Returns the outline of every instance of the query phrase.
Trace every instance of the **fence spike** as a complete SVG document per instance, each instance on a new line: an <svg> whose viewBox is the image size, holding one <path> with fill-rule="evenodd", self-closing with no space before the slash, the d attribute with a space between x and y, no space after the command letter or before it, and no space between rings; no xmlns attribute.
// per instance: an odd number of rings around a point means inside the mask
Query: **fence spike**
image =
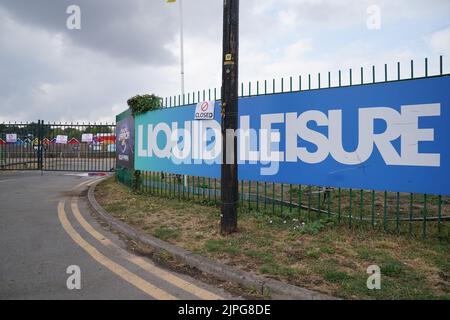
<svg viewBox="0 0 450 320"><path fill-rule="evenodd" d="M361 84L364 84L364 67L361 67L360 72L361 80Z"/></svg>
<svg viewBox="0 0 450 320"><path fill-rule="evenodd" d="M373 65L372 68L373 82L374 84L376 81L376 72L375 65Z"/></svg>
<svg viewBox="0 0 450 320"><path fill-rule="evenodd" d="M388 66L389 65L385 64L385 82L388 82Z"/></svg>

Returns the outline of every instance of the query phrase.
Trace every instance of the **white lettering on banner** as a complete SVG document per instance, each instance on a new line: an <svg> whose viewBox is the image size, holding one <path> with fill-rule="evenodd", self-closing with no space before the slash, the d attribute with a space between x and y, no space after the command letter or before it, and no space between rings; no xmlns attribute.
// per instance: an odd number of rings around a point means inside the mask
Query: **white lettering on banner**
<svg viewBox="0 0 450 320"><path fill-rule="evenodd" d="M352 152L348 152L344 150L342 138L342 110L329 110L329 137L330 153L335 160L343 164L352 165L358 164L367 161L372 153L373 149L373 141L370 140L373 129L373 121L370 121L366 115L366 109L360 109L359 114L359 124L358 145L356 150Z"/></svg>
<svg viewBox="0 0 450 320"><path fill-rule="evenodd" d="M237 139L239 148L239 161L254 163L301 162L312 164L321 163L330 156L337 162L348 165L357 165L369 160L376 146L386 165L440 167L440 153L419 153L419 142L434 142L434 128L419 129L419 119L425 117L436 117L441 115L441 104L422 104L401 106L401 112L387 107L364 108L358 109L358 143L356 149L352 151L345 150L343 139L342 110L329 110L327 114L317 110L310 110L299 114L293 113L261 114L261 127L258 134L254 128L250 128L250 116L246 115L240 117L240 129L235 132L226 132L227 144ZM168 158L177 163L186 163L192 159L195 163L221 163L222 138L220 123L214 120L207 121L185 121L183 129L178 128L177 121L170 124L160 122L153 130L153 125L138 126L138 157L148 157ZM280 130L273 128L285 124L285 150L280 152L281 135ZM386 129L380 133L375 133L375 123L378 119L386 123ZM309 128L309 123L313 123L318 127L329 129L327 134ZM300 140L315 145L314 151L298 145ZM227 148L227 162L232 160L232 148ZM400 138L400 150L396 150L392 142ZM147 145L144 144L144 129L147 129ZM158 139L159 135L165 139Z"/></svg>
<svg viewBox="0 0 450 320"><path fill-rule="evenodd" d="M298 119L296 113L288 113L286 126L287 160L289 162L297 162L297 157L306 163L313 164L322 162L329 156L329 147L327 137L320 133L308 128L308 122L316 122L318 126L328 126L328 118L323 112L311 110L303 113L298 116ZM309 152L305 147L297 148L297 142L298 136L305 141L309 142L317 146L317 151L313 152Z"/></svg>
<svg viewBox="0 0 450 320"><path fill-rule="evenodd" d="M138 135L137 139L138 143L138 157L151 157L152 155L148 153L147 149L144 149L144 145L143 147L144 142L143 135L144 131L144 127L142 125L138 127ZM150 124L148 127L149 138L152 131L152 127Z"/></svg>
<svg viewBox="0 0 450 320"><path fill-rule="evenodd" d="M273 151L272 145L274 144L278 145L281 141L281 136L280 132L272 129L272 124L280 124L284 122L284 114L280 113L279 114L275 114L261 115L261 136L262 132L266 132L264 134L266 138L266 143L262 142L261 144L263 148L261 153L263 161L272 162L276 162L283 161L284 156L284 152L278 152L279 148L275 149L278 151Z"/></svg>
<svg viewBox="0 0 450 320"><path fill-rule="evenodd" d="M174 162L177 163L177 162L181 163L189 157L191 148L191 121L186 121L183 129L178 129L172 132L171 140L177 142L172 151ZM182 139L182 143L180 142L180 138Z"/></svg>
<svg viewBox="0 0 450 320"><path fill-rule="evenodd" d="M418 146L420 141L428 141L430 142L434 141L434 129L419 129L418 126L420 117L436 116L441 116L440 104L431 104L427 105L422 105L402 106L402 110L403 122L405 127L402 131L401 152L403 160L413 166L431 166L440 167L440 154L420 154L418 151Z"/></svg>
<svg viewBox="0 0 450 320"><path fill-rule="evenodd" d="M152 136L151 134L152 139L149 142L151 145L153 151L158 158L169 158L171 157L171 153L173 142L171 139L171 129L167 123L161 122L162 123L158 123L154 129ZM161 150L157 142L157 138L160 133L164 133L164 134L166 138L166 143L164 147ZM177 127L177 123L175 122L171 124L176 128Z"/></svg>
<svg viewBox="0 0 450 320"><path fill-rule="evenodd" d="M208 164L213 164L218 155L220 155L222 149L221 128L220 124L216 121L205 121L201 123L201 149L200 147L201 153L201 159L205 161ZM211 148L211 144L213 140L214 137L214 144L212 144L213 147Z"/></svg>
<svg viewBox="0 0 450 320"><path fill-rule="evenodd" d="M256 137L255 134L256 134L255 130L250 128L250 116L241 116L240 119L240 128L238 129L239 149L239 160L244 161L257 162L259 159L259 152L251 150L252 148L252 141L255 141Z"/></svg>

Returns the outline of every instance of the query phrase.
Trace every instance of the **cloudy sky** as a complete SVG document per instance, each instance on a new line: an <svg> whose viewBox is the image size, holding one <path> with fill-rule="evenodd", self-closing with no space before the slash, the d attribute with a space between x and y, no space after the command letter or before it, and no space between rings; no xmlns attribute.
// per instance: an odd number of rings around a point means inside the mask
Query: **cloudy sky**
<svg viewBox="0 0 450 320"><path fill-rule="evenodd" d="M125 109L127 99L135 94L154 93L163 97L180 93L179 60L179 13L177 4L168 4L163 0L0 0L0 121L27 121L41 119L52 121L112 121L115 114ZM410 59L417 60L417 75L423 74L424 57L429 57L431 74L438 72L439 55L444 55L445 72L450 72L450 0L241 0L241 17L240 80L244 82L311 74L331 72L335 75L339 69L346 70L375 65L382 70L384 63L389 63L394 78L395 62L400 61L405 66L402 72L406 76ZM221 64L222 0L183 0L185 25L186 90L190 92L221 86ZM81 9L81 30L69 30L66 26L68 5L78 5ZM381 29L374 30L367 28L368 8L374 5L381 9Z"/></svg>

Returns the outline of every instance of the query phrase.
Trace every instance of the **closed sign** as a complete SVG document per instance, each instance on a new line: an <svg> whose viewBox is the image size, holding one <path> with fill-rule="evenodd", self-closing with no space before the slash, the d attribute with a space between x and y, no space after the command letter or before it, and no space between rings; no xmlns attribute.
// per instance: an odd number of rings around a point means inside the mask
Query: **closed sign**
<svg viewBox="0 0 450 320"><path fill-rule="evenodd" d="M215 101L205 101L197 104L195 112L195 120L213 120L214 118L214 109Z"/></svg>

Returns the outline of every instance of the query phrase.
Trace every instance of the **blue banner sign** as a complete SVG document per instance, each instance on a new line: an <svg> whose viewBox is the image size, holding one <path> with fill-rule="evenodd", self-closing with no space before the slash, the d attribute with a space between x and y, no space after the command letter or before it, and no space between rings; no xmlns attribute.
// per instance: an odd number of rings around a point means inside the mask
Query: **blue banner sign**
<svg viewBox="0 0 450 320"><path fill-rule="evenodd" d="M450 76L430 78L278 94L241 98L239 102L239 131L226 133L229 141L236 135L238 143L239 179L244 180L362 189L450 195ZM221 150L221 116L220 103L216 102L214 120L194 120L196 105L164 109L140 115L135 118L135 168L141 170L158 171L216 178L220 178Z"/></svg>

